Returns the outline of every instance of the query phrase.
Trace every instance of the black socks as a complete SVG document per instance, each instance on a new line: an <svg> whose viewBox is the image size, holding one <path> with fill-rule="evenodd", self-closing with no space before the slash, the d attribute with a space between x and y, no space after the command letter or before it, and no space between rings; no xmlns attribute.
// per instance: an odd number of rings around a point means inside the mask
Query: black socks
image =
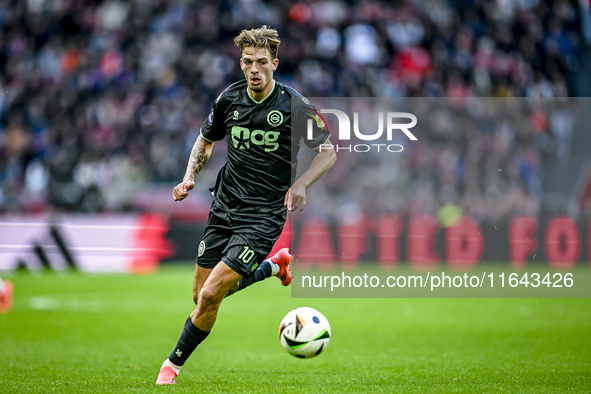
<svg viewBox="0 0 591 394"><path fill-rule="evenodd" d="M186 321L182 332L174 351L171 354L168 359L175 365L182 366L199 344L209 335L210 331L204 331L196 327L192 322L190 316Z"/></svg>

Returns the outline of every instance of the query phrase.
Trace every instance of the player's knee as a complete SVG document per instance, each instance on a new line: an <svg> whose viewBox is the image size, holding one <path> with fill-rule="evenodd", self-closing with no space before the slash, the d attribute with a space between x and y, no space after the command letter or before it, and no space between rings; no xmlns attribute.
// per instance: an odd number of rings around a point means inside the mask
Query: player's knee
<svg viewBox="0 0 591 394"><path fill-rule="evenodd" d="M201 289L201 290L197 296L198 304L201 309L207 309L214 308L220 304L222 297L218 293L217 289L210 286L209 287L205 287Z"/></svg>
<svg viewBox="0 0 591 394"><path fill-rule="evenodd" d="M195 304L196 305L197 305L199 296L199 290L197 289L193 289L193 300Z"/></svg>

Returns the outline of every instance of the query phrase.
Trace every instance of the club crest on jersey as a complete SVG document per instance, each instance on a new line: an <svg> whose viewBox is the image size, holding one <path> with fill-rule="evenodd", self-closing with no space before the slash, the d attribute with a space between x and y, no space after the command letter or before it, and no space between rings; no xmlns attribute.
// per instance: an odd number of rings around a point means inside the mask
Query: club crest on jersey
<svg viewBox="0 0 591 394"><path fill-rule="evenodd" d="M267 120L270 126L274 127L280 125L283 121L283 116L281 112L277 110L270 111L267 117Z"/></svg>
<svg viewBox="0 0 591 394"><path fill-rule="evenodd" d="M203 254L205 250L205 244L203 240L202 240L199 245L198 250L198 257L201 257Z"/></svg>
<svg viewBox="0 0 591 394"><path fill-rule="evenodd" d="M212 125L212 123L214 115L214 111L212 108L208 116L207 121L209 125Z"/></svg>

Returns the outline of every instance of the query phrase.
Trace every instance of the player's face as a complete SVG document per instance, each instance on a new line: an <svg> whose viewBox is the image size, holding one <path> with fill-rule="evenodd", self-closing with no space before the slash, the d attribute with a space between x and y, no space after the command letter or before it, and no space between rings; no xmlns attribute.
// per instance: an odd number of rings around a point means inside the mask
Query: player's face
<svg viewBox="0 0 591 394"><path fill-rule="evenodd" d="M248 83L249 90L254 94L255 98L262 98L266 96L272 87L270 83L273 78L273 73L277 67L278 63L278 59L273 59L268 49L266 48L258 48L251 46L247 46L243 48L240 64Z"/></svg>

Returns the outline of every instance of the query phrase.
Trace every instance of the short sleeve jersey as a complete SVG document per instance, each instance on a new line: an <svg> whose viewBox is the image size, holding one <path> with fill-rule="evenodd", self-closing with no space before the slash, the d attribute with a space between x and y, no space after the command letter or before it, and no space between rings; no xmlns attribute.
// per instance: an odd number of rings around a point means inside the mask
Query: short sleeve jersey
<svg viewBox="0 0 591 394"><path fill-rule="evenodd" d="M273 90L261 101L254 100L249 94L246 79L233 84L219 95L201 129L201 137L212 142L228 138L228 155L226 163L218 175L215 188L215 199L211 209L231 214L285 214L284 200L286 192L292 184L297 164L297 156L302 138L306 132L305 128L299 126L292 130L292 115L298 119L311 110L315 111L313 104L294 89L273 80ZM304 142L310 149L315 149L327 141L331 135L325 125L308 122L313 128L312 139L307 133ZM292 97L294 102L294 114L292 114ZM304 122L294 122L303 126Z"/></svg>

